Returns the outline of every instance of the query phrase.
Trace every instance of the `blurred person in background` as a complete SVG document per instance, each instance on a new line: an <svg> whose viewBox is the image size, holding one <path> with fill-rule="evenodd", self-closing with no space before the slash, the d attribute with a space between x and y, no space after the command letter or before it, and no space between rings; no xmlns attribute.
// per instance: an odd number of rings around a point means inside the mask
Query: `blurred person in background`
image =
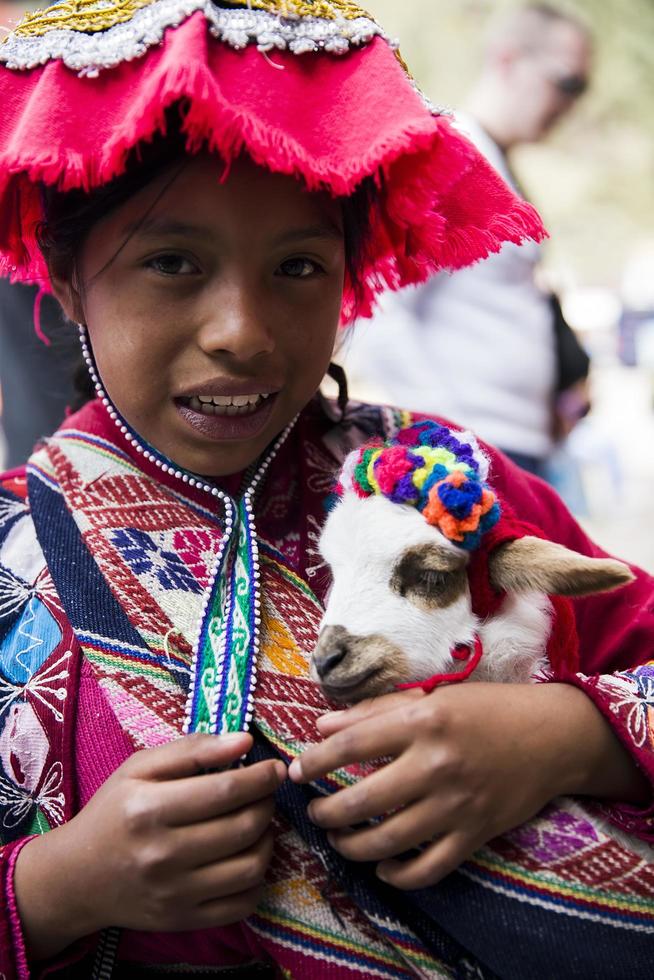
<svg viewBox="0 0 654 980"><path fill-rule="evenodd" d="M4 465L10 469L20 465L26 461L39 439L52 434L62 421L73 399L73 375L79 359L79 341L75 331L64 321L58 302L50 295L43 297L39 319L39 336L36 331L34 313L38 289L0 279L0 388L2 399L0 419L5 441Z"/></svg>
<svg viewBox="0 0 654 980"><path fill-rule="evenodd" d="M64 325L59 303L51 296L44 297L39 318L39 337L35 328L34 310L38 289L30 286L10 284L8 280L0 279L0 420L5 446L0 445L0 456L5 467L12 468L24 463L39 439L52 433L60 424L73 397L72 373L79 356L79 344L75 331ZM11 28L33 4L22 2L1 2L0 7L0 25L4 28Z"/></svg>
<svg viewBox="0 0 654 980"><path fill-rule="evenodd" d="M358 333L347 354L347 364L355 378L389 401L458 420L501 449L523 468L547 479L548 461L556 445L589 409L586 384L590 362L563 316L558 298L539 287L536 276L542 249L531 242L523 246L507 245L497 254L471 268L437 276L423 286L406 290L392 299L374 324ZM541 141L558 121L571 111L589 84L592 61L592 39L584 24L545 3L520 7L499 22L489 38L480 77L470 95L466 112L457 115L459 124L509 184L523 193L510 165L510 152L519 145Z"/></svg>

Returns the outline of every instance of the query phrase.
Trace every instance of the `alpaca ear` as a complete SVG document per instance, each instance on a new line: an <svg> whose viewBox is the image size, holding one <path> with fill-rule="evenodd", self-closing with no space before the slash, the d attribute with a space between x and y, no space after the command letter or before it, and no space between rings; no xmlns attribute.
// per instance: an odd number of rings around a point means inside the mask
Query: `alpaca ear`
<svg viewBox="0 0 654 980"><path fill-rule="evenodd" d="M490 583L500 592L515 593L534 591L550 594L576 597L614 590L633 581L635 577L625 563L610 559L592 559L572 551L558 544L533 537L525 537L498 547L489 558Z"/></svg>

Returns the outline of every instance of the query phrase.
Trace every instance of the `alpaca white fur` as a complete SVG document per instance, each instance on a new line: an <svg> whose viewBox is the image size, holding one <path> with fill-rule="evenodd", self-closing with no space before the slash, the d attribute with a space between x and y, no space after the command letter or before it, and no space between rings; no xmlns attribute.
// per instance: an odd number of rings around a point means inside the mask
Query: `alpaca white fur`
<svg viewBox="0 0 654 980"><path fill-rule="evenodd" d="M589 559L539 539L521 539L536 546L521 545L517 553L529 566L522 569L524 582L514 591L508 590L498 614L482 622L473 614L467 578L463 577L460 593L446 604L434 605L400 595L391 583L401 554L425 548L437 559L434 547L442 554L445 566L455 558L465 567L469 557L426 522L421 512L378 496L361 498L348 490L326 521L320 540L321 555L331 567L333 578L319 639L312 661L312 673L330 699L347 703L392 691L397 683L424 680L436 674L462 669L450 653L457 644L470 644L478 632L485 652L471 678L478 681L529 682L547 665L546 652L553 608L544 586L556 583L556 591L585 594L625 586L633 577L627 566L617 561ZM648 863L652 858L652 846L623 833L594 809L590 809L571 799L561 798L554 802L575 817L591 821L600 838L606 835ZM541 579L544 587L540 592L532 586ZM514 568L510 577L520 580ZM539 827L537 816L532 825Z"/></svg>
<svg viewBox="0 0 654 980"><path fill-rule="evenodd" d="M437 674L460 670L462 665L453 660L452 652L458 644L470 646L478 634L483 644L483 657L473 676L478 681L527 682L546 664L545 656L551 625L552 606L546 591L581 594L615 588L632 580L628 567L612 560L593 560L535 538L521 539L518 560L529 567L519 568L517 587L509 589L498 614L482 623L473 612L465 570L469 556L425 521L420 511L376 495L363 498L348 490L326 520L320 541L320 551L332 570L333 585L328 598L320 637L313 659L313 672L330 698L347 702L393 690L397 683L421 681ZM403 594L398 572L407 553L418 585L418 594ZM500 560L495 564L495 575L516 578L516 567L503 571ZM425 588L420 589L421 554L426 562ZM433 580L446 598L426 594Z"/></svg>

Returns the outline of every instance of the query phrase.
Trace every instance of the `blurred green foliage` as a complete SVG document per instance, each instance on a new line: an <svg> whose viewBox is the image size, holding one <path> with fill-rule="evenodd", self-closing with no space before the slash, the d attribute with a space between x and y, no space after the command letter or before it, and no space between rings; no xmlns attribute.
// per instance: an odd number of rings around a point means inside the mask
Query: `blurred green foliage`
<svg viewBox="0 0 654 980"><path fill-rule="evenodd" d="M625 262L643 242L654 238L654 0L553 0L557 6L581 17L594 33L597 54L593 87L566 121L542 145L522 148L514 157L516 168L551 232L547 263L560 285L619 285ZM364 4L401 43L402 52L420 84L435 103L456 107L462 103L478 69L491 19L520 4L513 0L365 0Z"/></svg>

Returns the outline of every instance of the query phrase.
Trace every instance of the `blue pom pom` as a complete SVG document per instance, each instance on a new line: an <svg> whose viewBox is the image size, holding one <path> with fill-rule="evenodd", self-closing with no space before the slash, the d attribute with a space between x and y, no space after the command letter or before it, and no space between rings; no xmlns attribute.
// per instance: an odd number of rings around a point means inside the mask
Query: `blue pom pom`
<svg viewBox="0 0 654 980"><path fill-rule="evenodd" d="M391 494L386 496L393 502L403 504L416 504L419 500L419 493L413 482L411 473L408 473L400 478Z"/></svg>
<svg viewBox="0 0 654 980"><path fill-rule="evenodd" d="M480 525L480 530L482 533L488 531L499 521L501 514L501 509L499 503L496 501L488 512L481 518Z"/></svg>
<svg viewBox="0 0 654 980"><path fill-rule="evenodd" d="M438 492L440 499L449 512L458 520L463 520L470 516L473 506L481 501L482 495L482 489L479 483L473 480L468 480L458 488L449 483L443 483Z"/></svg>
<svg viewBox="0 0 654 980"><path fill-rule="evenodd" d="M426 504L430 490L438 483L445 479L448 475L448 470L443 464L436 464L433 468L423 485L421 492L424 498Z"/></svg>
<svg viewBox="0 0 654 980"><path fill-rule="evenodd" d="M445 440L450 436L449 430L437 423L432 423L420 433L420 444L434 448L445 445Z"/></svg>
<svg viewBox="0 0 654 980"><path fill-rule="evenodd" d="M482 539L482 532L478 529L477 531L465 533L463 542L454 542L466 551L474 551L481 545Z"/></svg>

